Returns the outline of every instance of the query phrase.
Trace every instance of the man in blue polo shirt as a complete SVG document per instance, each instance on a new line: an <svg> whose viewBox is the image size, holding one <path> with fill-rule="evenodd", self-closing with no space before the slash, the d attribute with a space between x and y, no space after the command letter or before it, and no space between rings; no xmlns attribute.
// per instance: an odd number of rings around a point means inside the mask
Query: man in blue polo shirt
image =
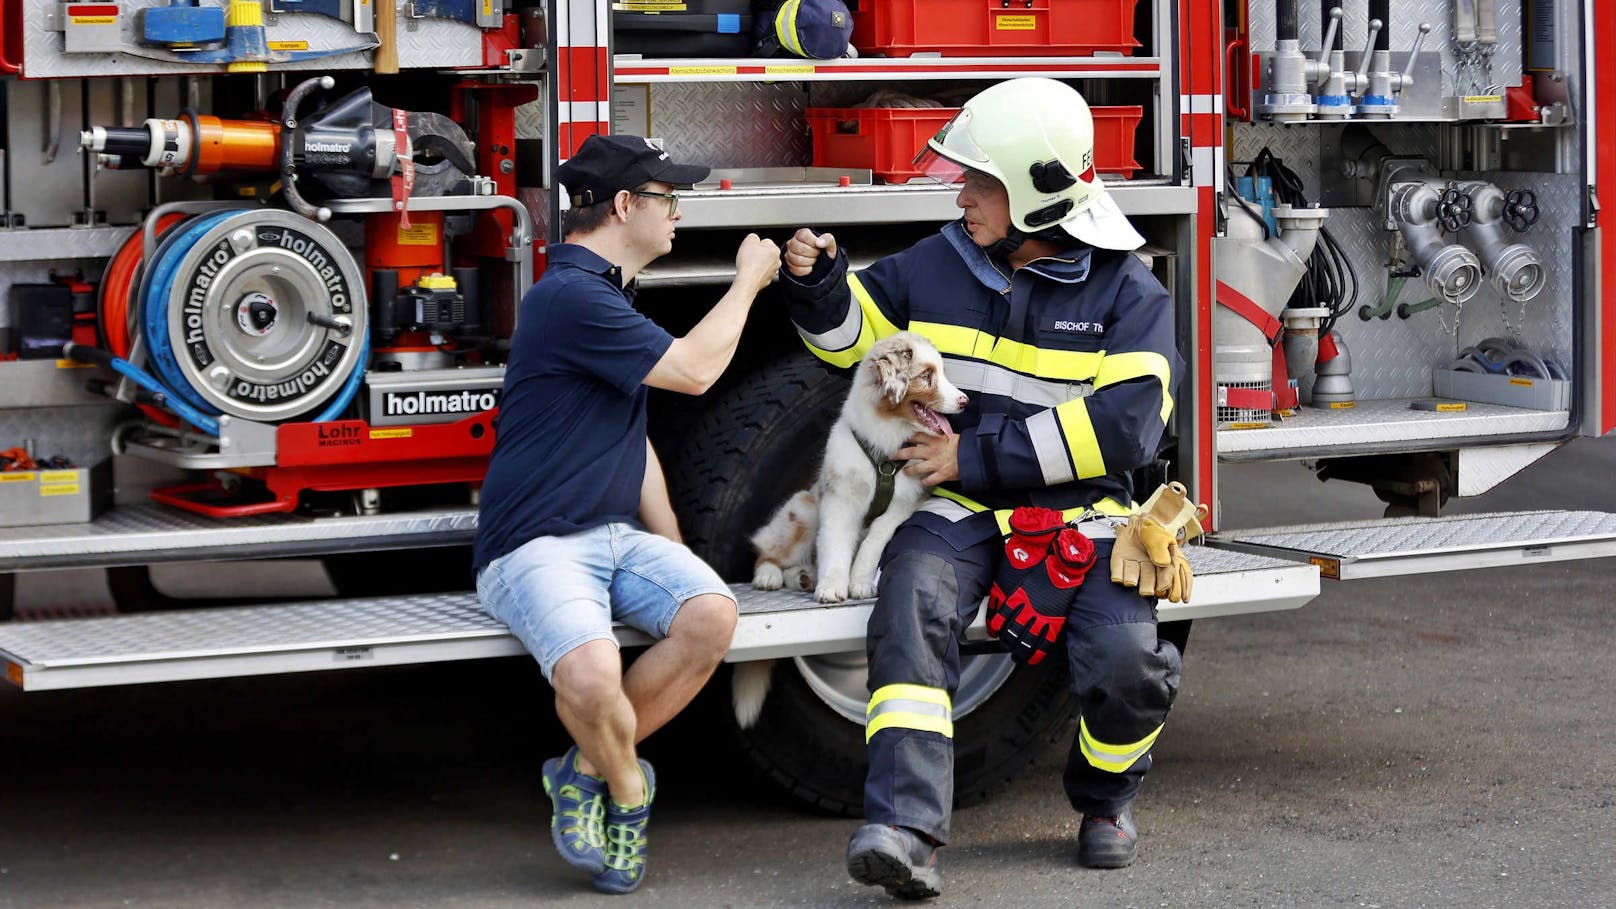
<svg viewBox="0 0 1616 909"><path fill-rule="evenodd" d="M649 763L637 758L635 745L689 704L730 646L738 613L729 589L714 571L683 545L659 464L645 434L648 387L701 395L719 378L734 356L752 301L776 274L779 252L775 244L749 234L737 252L735 281L710 312L683 337L675 338L633 308L630 283L642 268L670 251L679 216L677 187L705 179L709 168L676 164L643 137L591 136L556 173L572 204L562 217L565 242L548 246L548 271L522 298L505 377L496 445L484 484L475 557L479 601L523 642L555 689L557 713L577 744L543 767L543 783L553 802L552 839L566 862L591 874L597 889L625 894L641 885L646 869L646 829L656 781ZM659 639L624 671L612 631L614 619Z"/></svg>

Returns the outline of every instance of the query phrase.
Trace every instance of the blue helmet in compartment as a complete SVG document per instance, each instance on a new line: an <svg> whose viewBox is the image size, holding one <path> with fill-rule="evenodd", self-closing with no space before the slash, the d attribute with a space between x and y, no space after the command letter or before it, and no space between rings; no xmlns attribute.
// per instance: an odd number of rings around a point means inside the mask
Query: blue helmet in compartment
<svg viewBox="0 0 1616 909"><path fill-rule="evenodd" d="M758 50L762 56L793 56L814 59L835 59L847 54L852 32L852 18L848 8L841 0L786 0L777 7L757 18Z"/></svg>

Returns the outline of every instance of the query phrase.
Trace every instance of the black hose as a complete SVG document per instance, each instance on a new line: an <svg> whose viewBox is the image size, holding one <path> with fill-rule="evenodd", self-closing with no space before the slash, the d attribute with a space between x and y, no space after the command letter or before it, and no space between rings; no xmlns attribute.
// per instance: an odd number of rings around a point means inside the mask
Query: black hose
<svg viewBox="0 0 1616 909"><path fill-rule="evenodd" d="M1318 240L1306 264L1306 272L1287 303L1287 308L1325 308L1331 312L1320 325L1321 337L1333 328L1340 317L1355 310L1359 287L1358 276L1344 250L1326 228L1321 227ZM1295 207L1305 207L1310 204L1299 176L1271 153L1270 149L1264 147L1248 169L1248 176L1270 178L1276 201Z"/></svg>
<svg viewBox="0 0 1616 909"><path fill-rule="evenodd" d="M1374 50L1389 50L1389 40L1391 29L1391 25L1389 17L1390 0L1369 0L1368 7L1368 13L1370 20L1379 19L1382 24L1374 45Z"/></svg>
<svg viewBox="0 0 1616 909"><path fill-rule="evenodd" d="M1298 0L1276 0L1276 39L1281 40L1296 40L1298 36Z"/></svg>
<svg viewBox="0 0 1616 909"><path fill-rule="evenodd" d="M1331 22L1331 12L1342 5L1343 0L1321 0L1321 43L1324 35L1328 33ZM1342 47L1342 28L1338 25L1336 33L1330 45L1322 49L1327 53Z"/></svg>

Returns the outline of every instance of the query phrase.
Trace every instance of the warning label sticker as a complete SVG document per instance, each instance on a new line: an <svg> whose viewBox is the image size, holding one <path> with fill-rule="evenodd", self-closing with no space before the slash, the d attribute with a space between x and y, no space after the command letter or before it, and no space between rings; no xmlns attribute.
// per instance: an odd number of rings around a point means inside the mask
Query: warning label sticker
<svg viewBox="0 0 1616 909"><path fill-rule="evenodd" d="M1036 30L1038 23L1037 17L1029 15L1003 15L995 17L995 30Z"/></svg>

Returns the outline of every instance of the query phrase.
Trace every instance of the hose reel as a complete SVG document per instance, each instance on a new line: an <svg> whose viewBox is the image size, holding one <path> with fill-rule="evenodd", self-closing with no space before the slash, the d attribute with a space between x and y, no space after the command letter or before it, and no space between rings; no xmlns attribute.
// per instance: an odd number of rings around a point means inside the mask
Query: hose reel
<svg viewBox="0 0 1616 909"><path fill-rule="evenodd" d="M335 418L358 390L368 352L367 312L362 275L353 257L329 229L293 213L277 210L232 210L199 215L166 231L142 272L131 299L139 308L138 322L152 371L179 399L202 412L271 423L300 418L323 420Z"/></svg>

